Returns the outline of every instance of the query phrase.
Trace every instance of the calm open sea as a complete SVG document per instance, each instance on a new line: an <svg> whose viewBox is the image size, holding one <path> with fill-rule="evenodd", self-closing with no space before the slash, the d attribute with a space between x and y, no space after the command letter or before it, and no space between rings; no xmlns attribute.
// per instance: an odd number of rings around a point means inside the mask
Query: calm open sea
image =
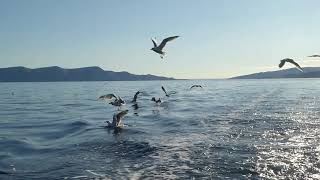
<svg viewBox="0 0 320 180"><path fill-rule="evenodd" d="M150 179L222 179L226 178L247 179L295 179L320 178L320 79L284 79L280 80L211 80L112 82L62 82L40 83L0 83L0 179ZM120 109L129 111L122 121L127 125L121 132L104 128L105 120L111 120L114 113L118 112L116 108L103 101L97 101L98 96L114 92L128 102ZM137 89L146 92L138 98L138 109L133 108L130 102ZM178 92L166 98L161 90L162 84L169 91ZM163 102L159 106L149 100L154 96L162 98ZM189 90L192 84L201 84L205 88Z"/></svg>

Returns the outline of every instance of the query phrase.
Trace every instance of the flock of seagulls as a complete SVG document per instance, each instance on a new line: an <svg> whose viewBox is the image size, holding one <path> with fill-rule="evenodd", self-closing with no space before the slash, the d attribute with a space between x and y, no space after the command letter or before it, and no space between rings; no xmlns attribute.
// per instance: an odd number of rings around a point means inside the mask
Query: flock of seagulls
<svg viewBox="0 0 320 180"><path fill-rule="evenodd" d="M114 114L112 122L108 121L106 121L107 125L104 127L108 128L112 128L116 129L124 127L124 125L121 120L127 114L129 110L119 111L121 106L126 105L126 103L121 97L114 94L105 94L107 95L103 95L98 98L99 100L112 101L108 103L116 107L118 107L119 112ZM133 103L132 107L134 107L134 109L137 109L138 107L137 101L138 97L139 94L143 94L143 92L141 91L137 91L134 95L133 99L132 99L131 103ZM167 98L168 97L171 95L177 93L174 91L167 92L165 88L162 85L161 88ZM157 104L163 103L162 102L161 98L157 98L153 97L150 99ZM192 85L190 89L194 88L195 87L203 87L200 85Z"/></svg>
<svg viewBox="0 0 320 180"><path fill-rule="evenodd" d="M160 55L160 57L163 59L166 53L163 50L167 43L174 40L178 38L180 36L171 36L171 37L164 38L160 44L156 43L158 42L153 38L151 38L151 39L153 43L153 48L150 49ZM121 122L122 118L128 113L128 109L120 112L113 115L113 120L112 122L106 121L107 125L106 127L109 128L120 128L124 126ZM126 104L124 100L121 97L114 94L108 94L99 97L100 100L110 100L115 99L112 101L108 103L119 108L117 109L120 110L120 107ZM303 70L301 66L296 62L293 59L287 58L280 60L279 68L282 68L286 63L290 63L294 65L297 69L303 72ZM131 103L135 103L132 106L136 109L138 108L137 101L138 95L144 93L138 90L135 94ZM171 95L177 93L173 91L167 92L166 90L162 85L161 87L162 91L164 92L166 97L168 97ZM158 104L162 102L160 98L151 97L151 101L152 101ZM190 87L190 89L197 88L204 88L200 85L194 85ZM307 57L316 58L320 57L320 55L311 55Z"/></svg>

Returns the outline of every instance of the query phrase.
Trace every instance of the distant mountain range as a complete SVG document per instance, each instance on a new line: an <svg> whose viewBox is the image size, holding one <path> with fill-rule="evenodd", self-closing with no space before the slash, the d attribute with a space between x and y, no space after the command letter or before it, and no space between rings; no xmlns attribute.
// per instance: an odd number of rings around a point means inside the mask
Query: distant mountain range
<svg viewBox="0 0 320 180"><path fill-rule="evenodd" d="M246 75L234 77L230 79L264 79L283 78L320 78L320 67L304 67L302 72L295 68L287 69L276 71L263 72Z"/></svg>
<svg viewBox="0 0 320 180"><path fill-rule="evenodd" d="M53 67L48 67L32 69L24 67L18 67L0 68L0 82L44 82L67 81L125 81L148 80L173 80L173 78L162 77L148 74L149 75L137 75L126 72L120 72L106 71L98 67L88 67L72 69L66 69L55 66L51 66Z"/></svg>

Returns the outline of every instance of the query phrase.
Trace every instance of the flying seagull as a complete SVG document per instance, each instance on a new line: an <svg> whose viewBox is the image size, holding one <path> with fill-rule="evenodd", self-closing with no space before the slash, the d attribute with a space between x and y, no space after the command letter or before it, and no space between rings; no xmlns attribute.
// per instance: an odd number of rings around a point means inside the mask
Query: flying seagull
<svg viewBox="0 0 320 180"><path fill-rule="evenodd" d="M98 98L98 99L103 100L108 99L112 99L113 97L117 99L117 96L113 94L106 94L108 95L103 95Z"/></svg>
<svg viewBox="0 0 320 180"><path fill-rule="evenodd" d="M113 119L112 123L108 121L105 122L107 122L107 126L105 127L112 128L119 128L124 126L121 124L121 120L128 112L128 110L125 110L113 115Z"/></svg>
<svg viewBox="0 0 320 180"><path fill-rule="evenodd" d="M116 94L109 94L101 96L98 98L103 100L115 98L115 99L114 101L109 103L110 104L114 106L121 106L125 104L125 101L119 96L114 95Z"/></svg>
<svg viewBox="0 0 320 180"><path fill-rule="evenodd" d="M142 92L138 91L137 91L134 96L132 102L131 100L132 103L136 102L138 95Z"/></svg>
<svg viewBox="0 0 320 180"><path fill-rule="evenodd" d="M310 57L320 57L320 55L310 55L312 56L307 56Z"/></svg>
<svg viewBox="0 0 320 180"><path fill-rule="evenodd" d="M204 88L200 85L193 85L189 88L191 89L197 87Z"/></svg>
<svg viewBox="0 0 320 180"><path fill-rule="evenodd" d="M283 59L280 61L279 68L282 68L286 62L290 63L296 66L296 68L298 68L302 73L303 71L303 70L298 63L297 63L292 59L288 58L284 58L286 59Z"/></svg>
<svg viewBox="0 0 320 180"><path fill-rule="evenodd" d="M171 36L173 37L169 37L164 39L163 40L160 44L161 45L158 45L155 39L151 38L151 39L153 43L154 47L150 49L157 53L160 54L160 57L163 58L165 54L165 52L163 50L164 46L165 48L166 43L175 39L179 37L180 36Z"/></svg>
<svg viewBox="0 0 320 180"><path fill-rule="evenodd" d="M161 99L159 98L157 101L155 97L152 97L151 101L153 101L157 103L161 103Z"/></svg>

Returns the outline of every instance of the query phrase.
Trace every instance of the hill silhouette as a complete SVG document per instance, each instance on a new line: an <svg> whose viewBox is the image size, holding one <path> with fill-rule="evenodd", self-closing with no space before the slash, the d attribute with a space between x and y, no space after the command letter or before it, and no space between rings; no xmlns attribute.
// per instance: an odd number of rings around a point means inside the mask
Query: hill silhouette
<svg viewBox="0 0 320 180"><path fill-rule="evenodd" d="M24 67L18 67L0 68L0 82L44 82L67 81L125 81L148 80L170 80L174 79L160 76L150 75L151 74L145 75L137 75L126 72L122 72L106 71L100 68L95 66L91 67L78 68L72 69L65 69L57 66L48 67L38 68L32 69Z"/></svg>
<svg viewBox="0 0 320 180"><path fill-rule="evenodd" d="M283 78L320 78L320 67L304 67L302 72L295 68L286 69L282 70L265 72L255 73L252 74L239 76L231 78L232 79L264 79Z"/></svg>

